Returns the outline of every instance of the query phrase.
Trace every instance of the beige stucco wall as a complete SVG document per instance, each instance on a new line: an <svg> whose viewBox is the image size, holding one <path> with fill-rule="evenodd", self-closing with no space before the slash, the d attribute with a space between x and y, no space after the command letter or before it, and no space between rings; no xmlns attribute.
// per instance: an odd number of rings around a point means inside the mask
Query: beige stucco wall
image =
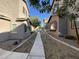
<svg viewBox="0 0 79 59"><path fill-rule="evenodd" d="M0 41L3 41L7 39L10 39L10 34L11 28L11 24L15 22L16 19L19 14L18 10L19 10L18 6L19 8L19 0L0 0L0 15L6 16L5 19L8 17L10 21L11 19L11 22L6 20L0 19Z"/></svg>
<svg viewBox="0 0 79 59"><path fill-rule="evenodd" d="M19 16L17 18L24 18L23 20L26 20L27 18L29 18L29 12L26 3L23 0L19 0ZM21 39L25 38L25 36L27 37L29 35L29 33L26 34L24 31L24 24L26 24L28 26L28 22L27 21L24 21L24 22L16 22L17 26L16 29L17 29L17 37ZM26 14L23 13L23 7L25 10L26 11ZM16 19L16 20L19 20L19 19ZM21 20L22 20L22 19Z"/></svg>
<svg viewBox="0 0 79 59"><path fill-rule="evenodd" d="M0 15L4 15L13 19L10 20L14 19L12 20L16 20L16 18L27 18L29 14L29 13L28 9L26 5L23 1L24 0L7 0L3 1L5 0L0 0ZM23 14L23 6L26 10L27 14L27 16Z"/></svg>
<svg viewBox="0 0 79 59"><path fill-rule="evenodd" d="M19 17L17 18L25 18L29 17L29 13L27 5L24 1L23 3L23 0L19 0ZM23 7L26 11L26 16L23 12Z"/></svg>
<svg viewBox="0 0 79 59"><path fill-rule="evenodd" d="M69 29L68 33L69 35L76 36L76 32L74 28L71 28L71 21L69 19L69 24L68 31ZM79 28L77 29L78 31L79 34Z"/></svg>
<svg viewBox="0 0 79 59"><path fill-rule="evenodd" d="M19 14L18 10L19 10L18 6L19 8L19 0L0 0L0 15L4 15L13 19L10 20L15 20L16 18Z"/></svg>
<svg viewBox="0 0 79 59"><path fill-rule="evenodd" d="M28 9L26 5L23 1L24 0L7 0L3 1L5 0L0 0L0 15L4 15L10 18L12 19L10 19L13 24L17 18L25 18L29 17L29 13ZM23 6L25 9L27 14L25 16L23 13Z"/></svg>
<svg viewBox="0 0 79 59"><path fill-rule="evenodd" d="M5 21L7 20L0 19L0 33L7 32L11 31L10 30L10 21Z"/></svg>
<svg viewBox="0 0 79 59"><path fill-rule="evenodd" d="M56 32L59 32L59 17L57 16L52 16L51 20L50 21L48 26L49 26L51 30L51 26L55 20L57 23L57 27Z"/></svg>
<svg viewBox="0 0 79 59"><path fill-rule="evenodd" d="M10 21L5 21L7 20L0 19L0 41L3 41L8 39L10 30Z"/></svg>
<svg viewBox="0 0 79 59"><path fill-rule="evenodd" d="M2 37L6 37L4 36L9 37L5 34L6 32L10 32L11 33L6 33L10 35L9 38L21 38L19 37L23 38L24 30L24 28L23 23L25 22L16 22L17 18L23 18L27 19L28 16L29 18L29 12L26 5L23 0L0 0L0 15L3 15L9 18L10 18L11 21L7 21L2 19L0 19L0 26L1 30L0 28L0 34L2 33L5 33L3 35L0 35L0 38L1 38L5 39ZM11 32L12 28L12 24L16 24L16 28L14 29L17 29L15 33L13 33ZM23 10L23 6L25 9L27 14L25 15L24 16ZM3 26L1 26L1 25L2 25ZM22 25L22 26L21 27L21 25Z"/></svg>

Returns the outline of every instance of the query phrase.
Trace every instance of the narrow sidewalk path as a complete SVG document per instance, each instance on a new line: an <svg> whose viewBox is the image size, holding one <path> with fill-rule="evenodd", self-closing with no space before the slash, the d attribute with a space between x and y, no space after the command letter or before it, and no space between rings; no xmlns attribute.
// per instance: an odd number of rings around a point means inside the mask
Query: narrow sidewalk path
<svg viewBox="0 0 79 59"><path fill-rule="evenodd" d="M29 55L27 59L45 59L45 56L43 44L41 39L40 32L38 32L33 46Z"/></svg>
<svg viewBox="0 0 79 59"><path fill-rule="evenodd" d="M0 59L26 59L28 55L28 53L23 53L10 51L4 50L0 48Z"/></svg>

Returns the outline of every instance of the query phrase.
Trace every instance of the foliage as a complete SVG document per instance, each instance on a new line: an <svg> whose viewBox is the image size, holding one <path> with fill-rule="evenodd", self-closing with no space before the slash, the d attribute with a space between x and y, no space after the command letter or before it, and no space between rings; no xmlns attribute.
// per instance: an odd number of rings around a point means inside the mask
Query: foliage
<svg viewBox="0 0 79 59"><path fill-rule="evenodd" d="M41 26L39 26L39 29L43 29L43 27Z"/></svg>
<svg viewBox="0 0 79 59"><path fill-rule="evenodd" d="M63 17L65 16L66 17L66 16L69 17L72 16L72 13L75 14L69 10L69 8L76 12L78 11L78 7L76 8L75 2L76 3L76 0L63 0L63 6L58 8L57 12L58 12L58 16ZM77 9L76 11L75 9ZM78 5L77 6L78 6ZM62 11L63 11L63 12ZM74 16L75 16L75 15Z"/></svg>
<svg viewBox="0 0 79 59"><path fill-rule="evenodd" d="M67 8L66 8L63 6L57 9L57 15L60 17L67 16L68 15L68 11ZM63 11L63 12L62 13L62 11Z"/></svg>
<svg viewBox="0 0 79 59"><path fill-rule="evenodd" d="M76 19L76 15L74 15L73 13L69 15L69 17L71 20L75 20Z"/></svg>
<svg viewBox="0 0 79 59"><path fill-rule="evenodd" d="M29 0L31 6L32 6L38 10L42 13L46 12L50 12L52 8L54 1L61 1L59 0L53 0L52 5L50 5L50 0ZM79 5L78 7L79 3L76 5L75 4L76 0L63 0L63 4L65 5L62 5L66 8L72 8L73 10L78 11L79 11ZM76 9L77 10L75 10L75 9Z"/></svg>
<svg viewBox="0 0 79 59"><path fill-rule="evenodd" d="M32 6L38 10L42 13L46 12L50 12L52 7L52 5L50 5L50 0L29 0L31 6Z"/></svg>
<svg viewBox="0 0 79 59"><path fill-rule="evenodd" d="M72 7L75 5L76 0L63 0L63 3L65 7L69 7L67 6Z"/></svg>
<svg viewBox="0 0 79 59"><path fill-rule="evenodd" d="M40 26L40 22L38 18L38 17L31 17L31 24L35 27Z"/></svg>
<svg viewBox="0 0 79 59"><path fill-rule="evenodd" d="M78 37L79 34L78 33L76 21L75 22L77 14L74 13L74 10L76 12L77 12L79 11L75 9L78 9L76 7L76 3L75 5L76 1L77 0L64 0L63 5L64 3L63 7L66 8L66 9L64 10L69 12L65 14L70 16L68 16L69 19L74 21L75 30L77 38L78 44L79 42L79 35ZM73 12L69 10L68 9L68 8L72 8ZM77 6L79 7L78 4ZM63 12L62 11L62 13L63 13Z"/></svg>

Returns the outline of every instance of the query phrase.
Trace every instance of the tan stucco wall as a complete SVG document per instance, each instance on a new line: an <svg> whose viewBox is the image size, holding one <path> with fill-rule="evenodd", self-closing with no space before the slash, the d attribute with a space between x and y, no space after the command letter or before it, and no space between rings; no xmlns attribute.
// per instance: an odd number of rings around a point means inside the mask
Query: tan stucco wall
<svg viewBox="0 0 79 59"><path fill-rule="evenodd" d="M19 10L18 6L19 8L19 0L0 0L0 15L4 15L13 19L10 20L15 20L16 18L19 14L18 10Z"/></svg>
<svg viewBox="0 0 79 59"><path fill-rule="evenodd" d="M0 41L3 41L9 38L10 26L10 21L5 21L7 20L0 19Z"/></svg>
<svg viewBox="0 0 79 59"><path fill-rule="evenodd" d="M19 0L19 16L16 18L26 18L22 20L27 20L25 19L29 18L29 12L26 4L23 0ZM26 38L28 34L29 36L29 32L27 35L26 34L24 31L24 25L22 24L26 24L28 27L28 23L24 21L25 22L16 22L17 26L16 30L17 28L17 37L21 39L23 39L25 36L26 35ZM26 12L26 16L23 12L23 8L24 8ZM15 19L18 20L20 19Z"/></svg>
<svg viewBox="0 0 79 59"><path fill-rule="evenodd" d="M59 17L57 16L52 16L52 17L50 21L48 26L51 28L51 26L55 20L57 23L57 27L56 31L59 32Z"/></svg>
<svg viewBox="0 0 79 59"><path fill-rule="evenodd" d="M10 35L12 37L12 36L15 37L16 36L17 39L17 36L18 36L18 39L21 36L21 34L23 35L24 34L24 27L22 26L22 27L18 28L20 25L22 25L24 22L16 22L17 18L26 18L29 17L29 12L25 3L23 2L23 0L0 0L0 15L3 15L7 17L10 18L11 22L7 21L6 20L0 19L0 27L1 28L0 31L2 34L3 32L6 33L6 32L10 32L12 29L11 29L12 28L12 24L15 24L16 23L16 27L18 30L16 33L17 33L16 35L13 33L13 35L11 35L12 33L10 33ZM26 16L23 14L23 7L26 9L27 15ZM6 35L5 34L0 36L0 38L4 36L5 37ZM17 34L19 34L20 36L17 35ZM3 25L1 26L1 25ZM20 33L21 32L21 33ZM10 38L10 37L9 38Z"/></svg>
<svg viewBox="0 0 79 59"><path fill-rule="evenodd" d="M29 13L26 3L25 3L21 0L19 0L19 17L17 18L25 18L29 17ZM24 14L23 13L23 7L26 11L26 15Z"/></svg>
<svg viewBox="0 0 79 59"><path fill-rule="evenodd" d="M68 33L69 35L76 36L76 32L74 28L71 28L71 21L69 19L69 26L68 31L69 29ZM79 29L77 29L78 31L79 34Z"/></svg>
<svg viewBox="0 0 79 59"><path fill-rule="evenodd" d="M4 15L13 19L10 20L14 19L12 20L15 20L17 18L27 18L29 14L29 13L28 9L26 5L23 1L24 0L7 0L3 1L5 0L0 0L0 15ZM26 17L23 13L23 6L26 10L27 14L27 15Z"/></svg>
<svg viewBox="0 0 79 59"><path fill-rule="evenodd" d="M0 33L7 32L11 31L10 30L10 21L8 21L0 19Z"/></svg>
<svg viewBox="0 0 79 59"><path fill-rule="evenodd" d="M24 0L7 0L3 1L5 0L0 0L0 15L4 15L12 19L9 19L13 22L11 23L16 22L14 21L18 18L25 18L29 17L29 13L28 9L26 5L23 1ZM23 6L26 10L27 14L26 17L23 13Z"/></svg>

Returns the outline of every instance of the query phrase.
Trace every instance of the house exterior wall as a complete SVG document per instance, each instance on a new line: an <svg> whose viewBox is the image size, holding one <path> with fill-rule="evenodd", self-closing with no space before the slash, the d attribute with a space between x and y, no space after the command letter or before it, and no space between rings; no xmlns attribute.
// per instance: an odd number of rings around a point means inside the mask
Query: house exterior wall
<svg viewBox="0 0 79 59"><path fill-rule="evenodd" d="M52 18L51 19L47 26L49 28L49 30L56 30L57 33L59 33L59 16L52 16ZM52 29L54 27L54 29ZM51 27L53 27L51 28Z"/></svg>
<svg viewBox="0 0 79 59"><path fill-rule="evenodd" d="M68 34L76 37L76 32L74 28L71 28L72 24L71 26L71 21L69 19L69 26L68 30L70 30L68 32L70 33ZM69 8L69 12L75 14L77 14L79 16L79 12L77 11L76 13L76 10L72 10L72 8ZM76 0L76 4L75 2L76 8L78 7L79 8L78 4L79 6L79 0ZM79 20L79 17L78 18L75 20ZM79 34L79 28L77 29L78 31ZM79 22L78 21L78 23L79 23Z"/></svg>
<svg viewBox="0 0 79 59"><path fill-rule="evenodd" d="M23 25L25 22L16 22L17 18L25 18L24 20L26 20L29 17L29 12L26 3L23 0L6 0L4 1L4 0L0 0L0 15L2 15L8 17L10 21L6 21L6 20L0 19L0 27L1 29L0 29L0 38L1 38L1 41L3 39L4 41L7 38L7 39L23 39L24 38L24 35L25 33L24 33L24 25ZM25 13L26 13L26 15L23 13L23 8L25 9L26 12ZM13 32L13 29L15 30L15 32ZM13 24L15 28L13 28ZM3 35L2 33L4 33ZM27 24L26 25L27 25ZM1 25L2 25L2 26ZM7 34L6 34L7 33ZM2 34L2 35L1 34ZM5 37L5 38L4 38Z"/></svg>
<svg viewBox="0 0 79 59"><path fill-rule="evenodd" d="M31 33L27 30L27 32L23 31L25 30L24 25L25 23L27 28L29 26L30 26L28 21L24 21L22 22L16 22L17 26L17 32L18 36L17 37L21 39L25 38L26 37ZM19 16L16 18L26 18L22 20L27 20L25 19L29 18L29 13L27 5L23 0L19 0ZM15 19L18 20L20 19Z"/></svg>
<svg viewBox="0 0 79 59"><path fill-rule="evenodd" d="M14 39L23 39L24 37L24 24L21 22L16 22L15 25L16 23L16 28L13 29L16 30L10 33L11 35L11 37L9 38Z"/></svg>
<svg viewBox="0 0 79 59"><path fill-rule="evenodd" d="M71 22L69 21L68 33L68 34L72 36L76 36L76 34L75 29L72 29L71 26Z"/></svg>
<svg viewBox="0 0 79 59"><path fill-rule="evenodd" d="M19 3L19 17L17 18L29 18L29 14L30 16L29 11L27 6L27 2L26 4L23 0L20 0ZM23 9L25 9L25 12L26 14L23 13Z"/></svg>
<svg viewBox="0 0 79 59"><path fill-rule="evenodd" d="M5 32L9 32L10 30L10 21L5 21L7 20L0 19L0 33Z"/></svg>
<svg viewBox="0 0 79 59"><path fill-rule="evenodd" d="M12 19L10 20L15 20L19 14L18 10L19 10L18 6L19 8L19 0L7 0L3 1L5 0L0 0L0 15L4 15L10 18Z"/></svg>
<svg viewBox="0 0 79 59"><path fill-rule="evenodd" d="M75 28L72 28L72 25L70 19L69 21L69 25L68 30L68 34L76 37L76 33ZM77 29L78 31L79 34L79 28ZM78 19L79 21L79 18Z"/></svg>
<svg viewBox="0 0 79 59"><path fill-rule="evenodd" d="M63 18L59 18L59 30L60 34L58 34L64 36L68 35L68 26L69 28L68 19L65 17L61 17Z"/></svg>
<svg viewBox="0 0 79 59"><path fill-rule="evenodd" d="M71 35L76 37L76 33L74 28L71 28L72 24L71 26L71 21L65 18L59 18L57 21L58 26L57 31L58 29L59 34L67 35ZM53 6L52 9L54 13L54 5L57 3L59 3L59 7L61 7L63 4L63 0L59 0L61 1L55 1ZM70 12L75 14L79 14L79 12L76 12L70 9L69 10ZM79 0L76 0L76 4L78 7L79 1ZM52 20L55 21L53 20L55 19L51 19L50 22L52 22ZM77 29L78 31L79 33L79 29ZM56 17L55 16L55 18L56 18ZM78 17L78 19L79 19L79 18Z"/></svg>
<svg viewBox="0 0 79 59"><path fill-rule="evenodd" d="M10 30L10 21L5 21L7 20L0 19L0 41L2 41L8 39Z"/></svg>
<svg viewBox="0 0 79 59"><path fill-rule="evenodd" d="M13 35L11 36L12 39L23 39L26 37L31 33L27 31L27 32L24 32L25 28L24 28L24 24L26 24L26 26L28 26L28 22L27 21L22 21L22 22L21 21L20 22L15 22L14 24L16 24L16 29L15 30L16 30L16 33L11 33ZM27 18L29 18L29 11L28 11L28 8L25 2L23 0L19 0L19 7L18 8L20 9L18 11L19 12L19 15L17 16L16 20L26 20ZM24 18L24 19L20 19L20 18ZM18 18L19 18L19 19Z"/></svg>

